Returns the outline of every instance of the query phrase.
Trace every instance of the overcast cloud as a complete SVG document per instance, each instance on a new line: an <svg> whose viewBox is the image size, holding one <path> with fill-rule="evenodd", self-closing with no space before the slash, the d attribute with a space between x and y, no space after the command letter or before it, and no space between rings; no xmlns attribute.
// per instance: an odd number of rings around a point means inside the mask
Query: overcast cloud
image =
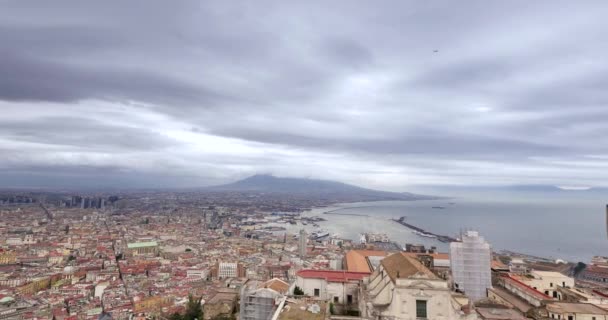
<svg viewBox="0 0 608 320"><path fill-rule="evenodd" d="M339 180L368 187L404 191L416 185L487 185L546 184L576 186L608 186L608 1L359 1L96 1L37 1L17 0L0 3L0 186L200 186L227 182L257 173Z"/></svg>

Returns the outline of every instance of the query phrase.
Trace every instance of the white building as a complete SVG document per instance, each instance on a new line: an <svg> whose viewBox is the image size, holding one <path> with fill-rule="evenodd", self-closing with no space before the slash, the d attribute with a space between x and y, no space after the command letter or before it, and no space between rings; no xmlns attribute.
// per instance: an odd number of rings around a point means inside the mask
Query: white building
<svg viewBox="0 0 608 320"><path fill-rule="evenodd" d="M528 277L529 281L524 282L535 289L547 295L557 299L561 301L561 297L558 291L558 287L570 288L574 288L574 279L558 272L548 271L531 271L530 274L533 278L529 278Z"/></svg>
<svg viewBox="0 0 608 320"><path fill-rule="evenodd" d="M339 304L357 304L360 282L365 277L370 274L367 272L353 272L333 270L299 270L296 276L296 285L303 290L305 295L318 298L324 300L329 300L334 303Z"/></svg>
<svg viewBox="0 0 608 320"><path fill-rule="evenodd" d="M238 274L238 264L236 263L224 262L220 262L218 265L218 276L220 279L229 278L236 278Z"/></svg>
<svg viewBox="0 0 608 320"><path fill-rule="evenodd" d="M199 268L191 268L193 269L189 269L185 272L187 273L187 278L204 279L206 279L207 278L209 273L207 269Z"/></svg>
<svg viewBox="0 0 608 320"><path fill-rule="evenodd" d="M395 253L382 260L379 266L369 277L364 279L361 288L359 308L363 319L386 320L402 320L429 319L438 320L477 319L476 312L468 312L468 299L461 295L454 294L450 289L447 281L440 279L416 259L401 253Z"/></svg>
<svg viewBox="0 0 608 320"><path fill-rule="evenodd" d="M491 246L475 231L468 231L462 235L462 242L454 242L450 243L450 261L452 276L455 287L464 292L470 298L474 301L487 297L487 288L491 288Z"/></svg>

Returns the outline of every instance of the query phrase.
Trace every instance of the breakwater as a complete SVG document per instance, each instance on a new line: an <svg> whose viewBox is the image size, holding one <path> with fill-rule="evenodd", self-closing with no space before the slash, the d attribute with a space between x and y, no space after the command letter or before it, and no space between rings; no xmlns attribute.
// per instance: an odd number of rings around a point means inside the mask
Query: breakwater
<svg viewBox="0 0 608 320"><path fill-rule="evenodd" d="M458 241L458 240L452 237L437 234L430 232L418 227L405 222L406 218L406 217L403 216L398 219L390 219L410 229L414 230L415 233L421 236L426 237L435 238L440 241L446 243Z"/></svg>

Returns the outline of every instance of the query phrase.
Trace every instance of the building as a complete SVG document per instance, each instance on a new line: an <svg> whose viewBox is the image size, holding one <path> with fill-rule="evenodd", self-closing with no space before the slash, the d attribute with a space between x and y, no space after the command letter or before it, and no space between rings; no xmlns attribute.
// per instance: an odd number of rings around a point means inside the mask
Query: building
<svg viewBox="0 0 608 320"><path fill-rule="evenodd" d="M131 255L135 256L140 255L155 255L158 251L158 245L156 241L150 241L146 242L127 243L127 248Z"/></svg>
<svg viewBox="0 0 608 320"><path fill-rule="evenodd" d="M267 320L272 319L273 315L281 310L285 302L286 298L283 294L265 286L265 283L260 287L256 284L249 286L244 286L241 292L240 312L239 319L246 320ZM275 283L276 286L279 283Z"/></svg>
<svg viewBox="0 0 608 320"><path fill-rule="evenodd" d="M203 306L204 319L209 320L222 315L227 316L233 314L236 309L237 305L238 292L236 290L224 288L217 292L210 300L205 302Z"/></svg>
<svg viewBox="0 0 608 320"><path fill-rule="evenodd" d="M217 262L211 270L211 276L216 279L237 278L245 277L246 273L246 269L241 263L233 262Z"/></svg>
<svg viewBox="0 0 608 320"><path fill-rule="evenodd" d="M551 302L546 304L546 308L549 318L553 319L574 320L604 320L608 319L608 311L592 304L582 303Z"/></svg>
<svg viewBox="0 0 608 320"><path fill-rule="evenodd" d="M553 300L550 296L543 293L532 287L526 283L514 277L506 275L501 280L502 285L507 291L535 307L539 307L543 305L546 301Z"/></svg>
<svg viewBox="0 0 608 320"><path fill-rule="evenodd" d="M476 312L478 313L480 319L485 320L526 320L526 318L517 311L513 309L505 308L487 308L476 308Z"/></svg>
<svg viewBox="0 0 608 320"><path fill-rule="evenodd" d="M205 279L208 277L209 273L210 272L206 269L200 268L192 268L186 270L186 274L187 278L200 279Z"/></svg>
<svg viewBox="0 0 608 320"><path fill-rule="evenodd" d="M462 235L462 242L454 242L450 243L450 262L454 286L463 292L475 302L487 296L487 289L492 287L491 282L491 249L489 244L475 231L468 231Z"/></svg>
<svg viewBox="0 0 608 320"><path fill-rule="evenodd" d="M477 319L477 315L468 311L468 299L461 295L454 294L450 289L447 281L440 279L416 259L400 252L391 255L382 260L378 268L368 277L363 280L361 288L359 308L363 319L389 319L393 320L422 319L450 320L455 319Z"/></svg>
<svg viewBox="0 0 608 320"><path fill-rule="evenodd" d="M528 274L533 278L526 277L524 282L535 289L551 297L561 300L561 295L558 291L558 288L570 288L574 287L574 279L570 277L564 275L558 272L548 271L532 271Z"/></svg>
<svg viewBox="0 0 608 320"><path fill-rule="evenodd" d="M369 276L369 272L354 272L331 270L300 270L296 275L296 285L303 290L305 295L318 298L322 300L330 300L336 304L357 304L360 282L364 277Z"/></svg>
<svg viewBox="0 0 608 320"><path fill-rule="evenodd" d="M8 250L2 249L0 247L0 265L11 264L12 264L16 263L17 259L16 260L16 255L15 251Z"/></svg>
<svg viewBox="0 0 608 320"><path fill-rule="evenodd" d="M300 259L301 257L302 259L306 257L307 249L307 235L305 230L303 229L301 229L299 233L299 245L298 247Z"/></svg>

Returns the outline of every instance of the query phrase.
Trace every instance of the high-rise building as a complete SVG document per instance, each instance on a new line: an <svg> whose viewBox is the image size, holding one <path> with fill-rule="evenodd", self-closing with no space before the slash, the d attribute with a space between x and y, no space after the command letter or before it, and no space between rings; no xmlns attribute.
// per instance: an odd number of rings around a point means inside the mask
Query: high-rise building
<svg viewBox="0 0 608 320"><path fill-rule="evenodd" d="M299 255L301 259L305 258L306 254L307 235L305 230L303 229L301 229L299 235Z"/></svg>
<svg viewBox="0 0 608 320"><path fill-rule="evenodd" d="M477 231L467 231L461 237L461 242L452 242L450 245L450 262L453 280L456 288L462 291L474 302L487 297L487 288L491 288L491 247Z"/></svg>

